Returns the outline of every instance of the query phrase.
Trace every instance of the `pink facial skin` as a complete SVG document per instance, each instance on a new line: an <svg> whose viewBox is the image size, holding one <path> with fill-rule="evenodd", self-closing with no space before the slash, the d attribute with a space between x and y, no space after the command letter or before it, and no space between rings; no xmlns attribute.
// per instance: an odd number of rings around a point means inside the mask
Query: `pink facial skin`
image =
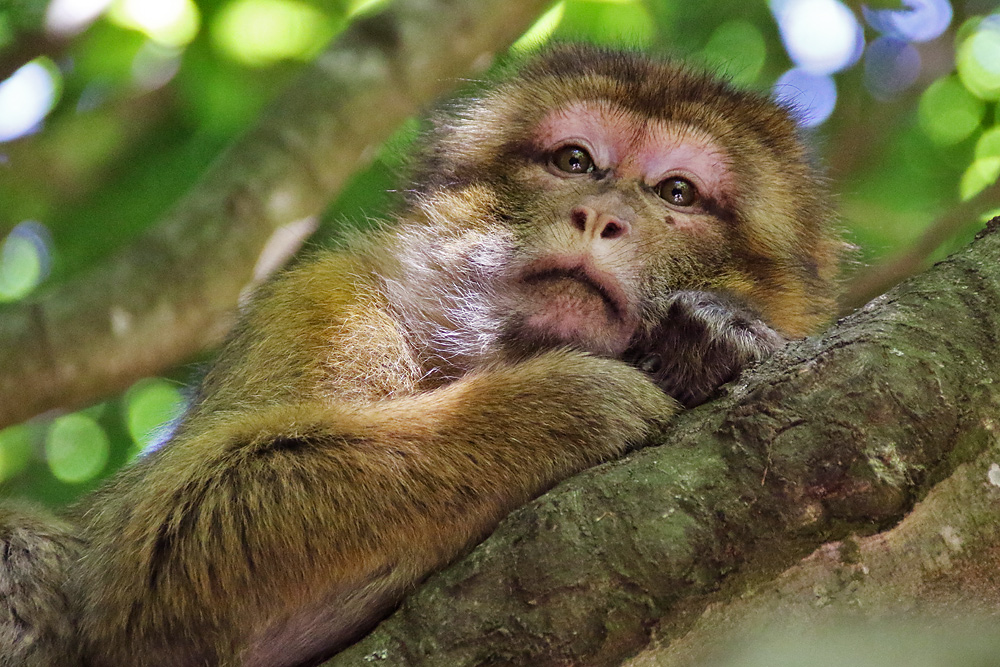
<svg viewBox="0 0 1000 667"><path fill-rule="evenodd" d="M651 188L671 176L681 176L691 181L703 196L721 202L731 184L728 156L706 133L690 126L678 127L666 121L645 118L606 102L575 102L566 108L552 113L539 124L538 146L547 151L563 145L579 145L588 150L600 169L611 169L616 177L638 179Z"/></svg>
<svg viewBox="0 0 1000 667"><path fill-rule="evenodd" d="M529 313L525 323L530 330L545 332L569 343L575 343L595 353L617 356L625 350L638 324L638 317L635 308L613 273L597 268L592 256L585 254L552 254L529 264L518 279L530 288L524 305Z"/></svg>
<svg viewBox="0 0 1000 667"><path fill-rule="evenodd" d="M561 234L567 245L556 244L549 253L525 266L516 281L523 298L517 307L528 330L598 353L617 357L626 349L639 323L637 298L623 288L620 262L625 247L636 242L625 222L625 231L606 235L573 222L571 211L566 211L566 226ZM549 115L540 123L535 145L546 155L561 147L575 145L587 150L598 169L618 179L637 181L650 190L670 177L687 178L697 189L700 201L722 202L731 184L727 154L703 132L698 129L645 118L608 102L577 102ZM663 221L678 231L696 235L716 235L715 218L696 202L693 206L679 206L657 198L651 193L654 202L661 201ZM611 209L599 213L615 215L620 212Z"/></svg>

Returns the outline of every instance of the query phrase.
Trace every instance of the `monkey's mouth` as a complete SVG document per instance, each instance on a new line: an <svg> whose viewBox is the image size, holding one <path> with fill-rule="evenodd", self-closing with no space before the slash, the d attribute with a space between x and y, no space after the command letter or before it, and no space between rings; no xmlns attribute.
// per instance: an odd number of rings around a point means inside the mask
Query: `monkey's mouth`
<svg viewBox="0 0 1000 667"><path fill-rule="evenodd" d="M615 277L592 266L586 258L549 257L531 265L519 276L521 298L513 307L522 315L523 335L559 345L573 345L598 354L616 355L625 349L634 332L636 321L625 292Z"/></svg>
<svg viewBox="0 0 1000 667"><path fill-rule="evenodd" d="M525 284L560 292L572 292L574 283L577 287L576 291L583 291L600 298L604 305L610 318L621 320L625 319L626 310L623 304L619 290L600 281L581 265L570 269L558 268L549 268L534 272L530 272L522 279Z"/></svg>

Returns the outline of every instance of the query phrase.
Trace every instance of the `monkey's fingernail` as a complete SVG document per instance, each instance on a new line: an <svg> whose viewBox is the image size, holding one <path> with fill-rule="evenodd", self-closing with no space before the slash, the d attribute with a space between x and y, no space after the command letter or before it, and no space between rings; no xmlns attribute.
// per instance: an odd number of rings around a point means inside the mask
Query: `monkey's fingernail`
<svg viewBox="0 0 1000 667"><path fill-rule="evenodd" d="M662 359L660 355L655 353L650 353L641 358L636 366L644 372L651 375L658 373L662 367Z"/></svg>

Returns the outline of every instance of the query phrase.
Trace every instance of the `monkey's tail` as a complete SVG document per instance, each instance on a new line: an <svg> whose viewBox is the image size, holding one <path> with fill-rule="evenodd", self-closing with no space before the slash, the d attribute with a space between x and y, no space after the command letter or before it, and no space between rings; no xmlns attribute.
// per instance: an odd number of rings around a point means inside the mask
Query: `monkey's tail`
<svg viewBox="0 0 1000 667"><path fill-rule="evenodd" d="M76 634L76 621L71 598L68 592L69 574L80 553L81 542L71 525L39 509L6 503L0 504L0 667L52 667L58 665L72 666L80 664L79 643Z"/></svg>

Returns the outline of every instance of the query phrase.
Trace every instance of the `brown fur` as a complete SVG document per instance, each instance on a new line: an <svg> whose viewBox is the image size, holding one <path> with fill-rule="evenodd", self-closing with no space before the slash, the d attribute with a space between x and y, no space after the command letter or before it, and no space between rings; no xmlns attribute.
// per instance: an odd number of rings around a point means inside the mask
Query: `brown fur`
<svg viewBox="0 0 1000 667"><path fill-rule="evenodd" d="M76 634L76 619L67 586L66 574L79 554L80 541L69 524L35 509L11 504L0 508L0 667L50 667L54 665L74 664L80 659Z"/></svg>
<svg viewBox="0 0 1000 667"><path fill-rule="evenodd" d="M77 508L74 516L86 545L68 576L88 665L290 665L328 655L366 631L413 586L485 537L504 515L566 477L636 446L674 413L677 405L637 369L609 357L624 351L619 330L657 331L658 297L688 289L725 292L783 335L803 335L829 317L838 243L828 230L831 215L826 196L786 113L769 102L677 65L583 47L564 47L526 64L521 73L437 119L416 168L416 182L397 224L346 250L322 253L261 289L200 389L196 402L170 443L130 466ZM668 210L645 186L625 178L568 180L547 168L537 129L545 114L580 100L609 102L624 113L710 136L727 155L725 195L697 210ZM595 312L592 332L563 338L532 325L525 301L567 309L586 306ZM621 204L629 219L605 229L575 210L592 200L599 211ZM586 256L597 285L563 271L559 262Z"/></svg>

